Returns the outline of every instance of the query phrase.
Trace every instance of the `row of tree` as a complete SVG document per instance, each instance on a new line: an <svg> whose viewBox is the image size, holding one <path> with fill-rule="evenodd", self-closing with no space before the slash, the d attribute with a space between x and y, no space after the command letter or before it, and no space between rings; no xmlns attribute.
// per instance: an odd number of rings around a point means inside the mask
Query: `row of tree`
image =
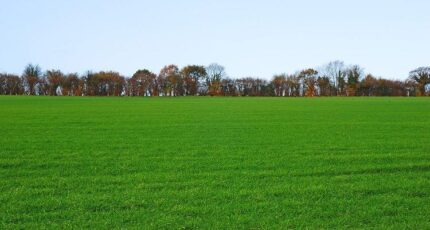
<svg viewBox="0 0 430 230"><path fill-rule="evenodd" d="M80 76L75 73L65 74L58 70L50 70L42 72L40 66L28 64L21 76L6 73L0 74L0 95L26 95L77 96L200 96L208 95L215 96L263 96L296 97L305 96L309 97L318 96L430 96L430 67L421 67L411 71L407 80L403 81L378 78L370 74L365 75L363 69L357 65L348 66L340 61L334 61L318 69L305 69L294 74L285 74L275 75L270 82L263 79L250 77L234 79L228 77L223 66L216 64L212 64L208 66L189 65L180 69L175 65L168 65L161 69L158 75L146 69L139 70L131 77L127 78L116 72L111 71L105 72L88 72Z"/></svg>

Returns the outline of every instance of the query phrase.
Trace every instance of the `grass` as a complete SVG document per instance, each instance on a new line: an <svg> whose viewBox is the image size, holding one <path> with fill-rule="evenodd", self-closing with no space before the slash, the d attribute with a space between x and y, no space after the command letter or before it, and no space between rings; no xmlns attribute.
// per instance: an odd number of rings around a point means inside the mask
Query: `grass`
<svg viewBox="0 0 430 230"><path fill-rule="evenodd" d="M75 228L220 229L347 228L393 228L430 229L430 100L426 98L163 98L21 97L2 96L0 100L0 229Z"/></svg>

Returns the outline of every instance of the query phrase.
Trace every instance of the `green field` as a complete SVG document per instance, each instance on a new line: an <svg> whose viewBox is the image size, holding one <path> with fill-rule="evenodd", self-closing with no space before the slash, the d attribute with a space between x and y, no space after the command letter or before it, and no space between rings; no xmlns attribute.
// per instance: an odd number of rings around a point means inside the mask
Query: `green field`
<svg viewBox="0 0 430 230"><path fill-rule="evenodd" d="M344 228L393 228L430 229L430 98L213 98L209 97L177 98L119 98L63 97L10 97L2 96L0 102L0 229L71 228L226 229Z"/></svg>

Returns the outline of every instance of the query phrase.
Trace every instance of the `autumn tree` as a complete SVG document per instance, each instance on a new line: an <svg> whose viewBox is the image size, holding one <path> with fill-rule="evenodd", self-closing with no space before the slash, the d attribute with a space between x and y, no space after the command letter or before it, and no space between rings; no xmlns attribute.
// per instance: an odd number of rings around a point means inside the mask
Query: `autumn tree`
<svg viewBox="0 0 430 230"><path fill-rule="evenodd" d="M121 96L124 88L125 80L123 76L122 76L117 72L112 71L108 71L106 72L102 71L95 74L98 79L100 83L100 95L107 96Z"/></svg>
<svg viewBox="0 0 430 230"><path fill-rule="evenodd" d="M124 91L125 83L125 78L117 72L111 71L101 71L95 73L91 72L87 72L83 77L84 87L84 94L90 96L121 96Z"/></svg>
<svg viewBox="0 0 430 230"><path fill-rule="evenodd" d="M81 81L82 81L76 73L70 73L65 76L64 79L62 86L62 95L73 96L81 96L82 94L83 87Z"/></svg>
<svg viewBox="0 0 430 230"><path fill-rule="evenodd" d="M183 68L180 72L182 76L184 81L184 85L185 95L198 95L199 89L201 85L201 82L207 77L207 73L205 68L204 66L192 65L188 65Z"/></svg>
<svg viewBox="0 0 430 230"><path fill-rule="evenodd" d="M16 75L12 74L2 73L4 74L0 74L0 95L18 95L23 94L24 91L22 81L20 77Z"/></svg>
<svg viewBox="0 0 430 230"><path fill-rule="evenodd" d="M159 83L161 93L165 96L181 96L183 92L183 83L182 78L179 72L179 68L175 65L171 64L166 66L162 68L157 78Z"/></svg>
<svg viewBox="0 0 430 230"><path fill-rule="evenodd" d="M364 96L376 96L378 84L378 80L372 75L371 74L367 74L365 78L361 81L360 87L360 91L359 95Z"/></svg>
<svg viewBox="0 0 430 230"><path fill-rule="evenodd" d="M303 87L305 92L304 95L308 97L312 97L316 95L317 79L316 77L318 73L316 70L309 68L311 69L306 69L301 71L299 74L300 78L302 78L304 83L304 85Z"/></svg>
<svg viewBox="0 0 430 230"><path fill-rule="evenodd" d="M53 96L62 95L61 86L63 86L65 79L64 74L59 70L48 70L46 73L47 80L48 84L48 95Z"/></svg>
<svg viewBox="0 0 430 230"><path fill-rule="evenodd" d="M156 78L157 78L156 74L155 74L150 71L146 69L142 69L144 70L138 70L132 77L132 84L131 89L132 87L133 96L152 96L157 93L154 89L155 87L156 89Z"/></svg>
<svg viewBox="0 0 430 230"><path fill-rule="evenodd" d="M283 74L274 76L270 82L255 77L233 78L228 78L223 67L217 64L212 64L207 67L192 65L186 66L180 70L176 65L166 65L157 76L148 70L139 70L130 78L126 78L114 71L87 72L81 77L77 74L69 74L65 75L59 70L49 70L43 75L39 66L31 65L26 66L21 77L6 73L0 74L0 94L15 95L19 94L38 95L93 96L161 96L212 95L235 96L321 96L345 95L350 96L418 96L429 95L430 75L430 67L420 67L410 72L409 77L406 81L392 80L380 77L375 77L369 74L362 78L363 74L362 68L356 65L346 67L342 61L335 61L329 63L318 71L314 69L306 69L291 75Z"/></svg>
<svg viewBox="0 0 430 230"><path fill-rule="evenodd" d="M23 73L23 77L26 91L29 95L36 95L36 86L39 81L42 74L41 68L37 65L30 64L26 66Z"/></svg>
<svg viewBox="0 0 430 230"><path fill-rule="evenodd" d="M286 74L279 74L281 75L276 75L273 77L271 82L273 86L274 90L275 97L276 96L284 96L286 93L286 89L287 79Z"/></svg>

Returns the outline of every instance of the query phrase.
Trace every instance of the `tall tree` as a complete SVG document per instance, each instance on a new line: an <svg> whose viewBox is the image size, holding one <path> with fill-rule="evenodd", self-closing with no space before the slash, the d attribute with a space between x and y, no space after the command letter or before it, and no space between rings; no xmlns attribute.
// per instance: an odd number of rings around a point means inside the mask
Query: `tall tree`
<svg viewBox="0 0 430 230"><path fill-rule="evenodd" d="M61 87L64 83L65 79L64 74L59 70L49 70L46 72L46 76L48 81L48 94L52 96L62 95Z"/></svg>
<svg viewBox="0 0 430 230"><path fill-rule="evenodd" d="M77 73L70 73L65 76L64 81L62 87L62 95L75 96L81 96L82 94L82 89L80 86L80 79Z"/></svg>
<svg viewBox="0 0 430 230"><path fill-rule="evenodd" d="M206 67L207 76L206 79L206 85L208 93L208 94L212 96L221 94L221 83L222 79L226 77L226 75L225 68L219 64L213 63Z"/></svg>
<svg viewBox="0 0 430 230"><path fill-rule="evenodd" d="M321 96L330 96L332 89L331 83L330 82L330 78L326 76L320 76L317 78L318 94Z"/></svg>
<svg viewBox="0 0 430 230"><path fill-rule="evenodd" d="M317 81L316 77L318 73L316 70L309 68L311 69L306 69L301 71L299 75L303 79L304 85L304 91L305 91L304 95L308 97L312 97L316 95L317 91L316 92Z"/></svg>
<svg viewBox="0 0 430 230"><path fill-rule="evenodd" d="M146 69L142 69L144 70L138 70L132 77L133 81L132 82L133 86L132 87L134 94L134 96L154 96L154 90L156 83L156 74L155 74L150 71Z"/></svg>
<svg viewBox="0 0 430 230"><path fill-rule="evenodd" d="M201 82L203 80L206 78L207 74L206 70L204 66L193 65L189 65L182 68L181 73L183 77L184 81L185 95L196 95L198 94Z"/></svg>
<svg viewBox="0 0 430 230"><path fill-rule="evenodd" d="M410 79L406 79L404 83L405 90L406 92L406 96L416 96L417 94L417 85L415 81Z"/></svg>
<svg viewBox="0 0 430 230"><path fill-rule="evenodd" d="M323 67L323 71L324 75L330 77L335 90L336 91L332 94L335 95L342 95L344 90L345 84L345 65L343 61L342 61L336 60L338 61L333 61L329 63Z"/></svg>
<svg viewBox="0 0 430 230"><path fill-rule="evenodd" d="M38 65L28 64L25 68L23 74L23 78L24 80L27 93L31 95L35 95L36 93L36 89L35 89L40 77L41 77L42 73L41 69Z"/></svg>
<svg viewBox="0 0 430 230"><path fill-rule="evenodd" d="M35 90L36 91L35 94L38 95L49 95L49 83L46 75L42 75L39 79L36 85Z"/></svg>
<svg viewBox="0 0 430 230"><path fill-rule="evenodd" d="M238 96L238 88L237 81L229 78L223 78L221 82L221 91L223 96Z"/></svg>
<svg viewBox="0 0 430 230"><path fill-rule="evenodd" d="M162 68L158 77L158 78L163 96L178 96L182 95L183 89L183 84L182 79L179 73L179 68L175 65L171 64L166 66Z"/></svg>
<svg viewBox="0 0 430 230"><path fill-rule="evenodd" d="M357 89L360 81L360 79L363 73L363 71L361 67L357 65L354 65L347 69L346 73L347 77L347 93L346 91L347 96L356 96Z"/></svg>
<svg viewBox="0 0 430 230"><path fill-rule="evenodd" d="M360 86L360 94L358 95L367 96L377 96L378 81L373 75L369 74L367 74L365 78L361 81Z"/></svg>
<svg viewBox="0 0 430 230"><path fill-rule="evenodd" d="M287 76L287 83L288 93L289 91L288 96L291 96L296 97L301 96L301 90L302 86L301 82L302 80L299 74L293 74Z"/></svg>
<svg viewBox="0 0 430 230"><path fill-rule="evenodd" d="M271 80L274 90L275 97L276 96L285 96L286 92L287 82L286 78L287 80L286 74L279 74L281 75L276 75L272 78L272 82Z"/></svg>
<svg viewBox="0 0 430 230"><path fill-rule="evenodd" d="M426 88L430 82L430 67L420 67L416 69L411 71L409 74L409 78L417 83L417 96L425 96L426 94Z"/></svg>

